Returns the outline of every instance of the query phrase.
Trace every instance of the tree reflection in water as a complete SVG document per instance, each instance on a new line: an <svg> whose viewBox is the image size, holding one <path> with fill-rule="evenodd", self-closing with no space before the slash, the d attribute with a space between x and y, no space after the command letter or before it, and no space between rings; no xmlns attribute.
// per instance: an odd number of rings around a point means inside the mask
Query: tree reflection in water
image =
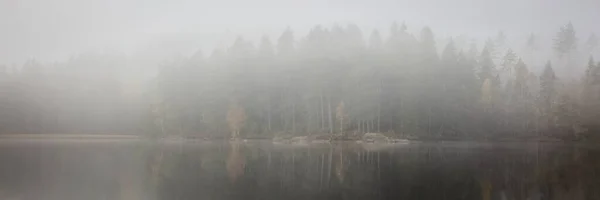
<svg viewBox="0 0 600 200"><path fill-rule="evenodd" d="M186 169L173 170L183 177L201 182L210 182L219 192L212 191L212 198L229 199L247 198L256 199L329 199L333 198L354 199L531 199L592 199L600 197L597 191L600 186L592 177L599 172L599 164L592 155L597 155L599 150L583 147L568 147L556 145L509 144L503 145L479 144L431 144L409 145L377 149L367 148L353 144L342 144L298 147L290 146L275 146L268 144L230 144L230 151L221 158L225 161L226 170L211 169L209 173L214 175L212 180L206 180L201 177L190 177ZM192 198L201 191L213 189L194 187L184 183L170 182L179 186L177 190L158 190L164 193L162 197L179 196Z"/></svg>
<svg viewBox="0 0 600 200"><path fill-rule="evenodd" d="M142 145L138 144L117 145L105 144L83 146L79 145L41 145L34 147L0 146L0 199L62 200L67 199L143 199L151 200L184 199L400 199L471 199L477 200L550 199L600 199L600 148L588 146L520 143L491 144L461 143L412 144L377 148L348 143L298 146L274 145L266 142L230 143L201 143L163 144Z"/></svg>

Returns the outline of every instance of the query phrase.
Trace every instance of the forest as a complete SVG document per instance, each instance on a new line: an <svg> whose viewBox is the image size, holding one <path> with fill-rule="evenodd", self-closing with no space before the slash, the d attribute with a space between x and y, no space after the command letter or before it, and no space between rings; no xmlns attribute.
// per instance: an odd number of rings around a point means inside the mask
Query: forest
<svg viewBox="0 0 600 200"><path fill-rule="evenodd" d="M279 37L273 40L265 36L255 44L239 36L228 49L219 49L206 56L200 52L155 65L158 73L150 79L134 84L122 75L124 57L105 55L80 55L63 62L42 63L32 59L17 67L0 66L0 134L132 134L148 136L177 136L195 138L269 138L279 135L338 135L347 136L375 132L413 139L467 139L484 140L552 138L566 140L585 140L599 138L593 134L600 132L600 63L595 62L592 55L598 51L598 38L592 33L589 38L579 39L571 22L559 27L551 41L543 41L534 34L530 35L519 54L506 43L507 36L502 32L482 42L468 41L458 37L439 42L431 28L425 27L413 34L404 23L394 23L384 34L376 30L365 33L356 25L315 26L304 36L297 36L291 28L286 28ZM551 57L540 58L540 43L553 52ZM533 68L543 69L538 73Z"/></svg>

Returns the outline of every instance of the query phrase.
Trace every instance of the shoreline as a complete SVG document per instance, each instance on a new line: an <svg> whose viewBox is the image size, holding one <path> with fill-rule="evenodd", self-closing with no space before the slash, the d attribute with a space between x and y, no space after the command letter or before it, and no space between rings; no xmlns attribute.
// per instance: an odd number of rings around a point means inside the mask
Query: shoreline
<svg viewBox="0 0 600 200"><path fill-rule="evenodd" d="M205 138L183 137L164 137L158 138L146 137L138 135L98 134L10 134L8 135L0 135L0 141L139 141L143 140L166 141L202 141L209 142L230 141L230 138ZM437 139L429 138L415 138L407 140L411 142L433 142L431 143L440 142L497 142L501 143L506 142L539 142L562 143L589 143L595 141L588 141L584 140L580 141L562 140L555 138L529 138L525 139L519 138L508 138L486 139L479 139L467 138L463 139L455 138L441 138ZM273 138L251 138L240 138L240 140L253 141L272 141ZM361 140L335 139L330 142L350 142L361 141Z"/></svg>

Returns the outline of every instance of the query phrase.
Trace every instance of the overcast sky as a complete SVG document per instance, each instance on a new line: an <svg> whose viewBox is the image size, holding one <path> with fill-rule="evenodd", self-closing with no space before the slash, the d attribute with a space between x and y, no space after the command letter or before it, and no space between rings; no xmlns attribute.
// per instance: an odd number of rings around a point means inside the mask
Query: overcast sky
<svg viewBox="0 0 600 200"><path fill-rule="evenodd" d="M387 29L393 21L406 21L411 31L417 31L424 25L430 25L438 36L466 34L473 35L493 35L499 30L504 30L508 36L521 36L533 32L548 35L554 34L560 25L572 21L584 41L591 31L600 32L600 0L398 0L215 0L211 1L203 0L0 0L0 64L21 63L32 57L44 61L63 60L72 55L88 51L112 51L130 54L175 54L201 48L208 52L211 48L227 46L237 34L256 41L264 33L274 38L289 25L297 34L303 35L312 25L355 22L368 34L374 28Z"/></svg>

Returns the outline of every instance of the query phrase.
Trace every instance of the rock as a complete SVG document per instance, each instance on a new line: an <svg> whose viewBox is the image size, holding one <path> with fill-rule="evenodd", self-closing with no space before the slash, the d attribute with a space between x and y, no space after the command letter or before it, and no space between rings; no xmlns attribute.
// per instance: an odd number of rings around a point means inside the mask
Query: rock
<svg viewBox="0 0 600 200"><path fill-rule="evenodd" d="M297 144L301 145L304 144L308 144L308 137L306 136L299 136L291 138L291 144Z"/></svg>
<svg viewBox="0 0 600 200"><path fill-rule="evenodd" d="M387 143L391 140L388 137L380 133L365 133L362 137L362 141L366 143Z"/></svg>
<svg viewBox="0 0 600 200"><path fill-rule="evenodd" d="M406 139L398 139L392 138L394 139L389 139L389 141L387 142L391 143L406 144L408 144L410 141Z"/></svg>
<svg viewBox="0 0 600 200"><path fill-rule="evenodd" d="M277 135L279 136L275 136L272 140L273 143L276 144L287 144L291 143L292 136L290 135Z"/></svg>

